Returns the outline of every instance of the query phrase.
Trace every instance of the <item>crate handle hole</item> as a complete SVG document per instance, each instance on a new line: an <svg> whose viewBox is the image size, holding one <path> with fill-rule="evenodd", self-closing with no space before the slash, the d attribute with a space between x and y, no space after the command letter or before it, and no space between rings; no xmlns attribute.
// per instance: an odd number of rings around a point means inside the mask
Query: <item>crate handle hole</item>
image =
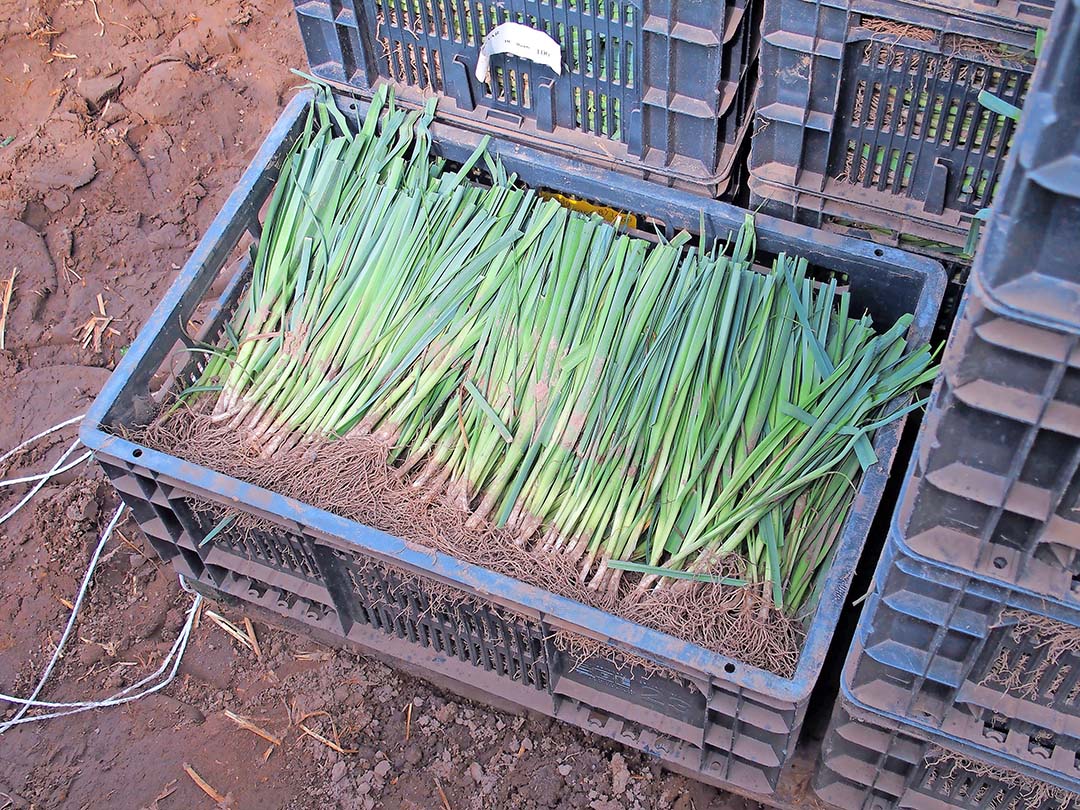
<svg viewBox="0 0 1080 810"><path fill-rule="evenodd" d="M998 556L993 559L992 563L995 569L1001 570L1007 567L1007 561L1004 557Z"/></svg>
<svg viewBox="0 0 1080 810"><path fill-rule="evenodd" d="M142 449L137 448L132 451L132 457L137 458L142 457L143 453Z"/></svg>
<svg viewBox="0 0 1080 810"><path fill-rule="evenodd" d="M729 662L724 665L724 671L729 674L735 673L736 668L735 664Z"/></svg>

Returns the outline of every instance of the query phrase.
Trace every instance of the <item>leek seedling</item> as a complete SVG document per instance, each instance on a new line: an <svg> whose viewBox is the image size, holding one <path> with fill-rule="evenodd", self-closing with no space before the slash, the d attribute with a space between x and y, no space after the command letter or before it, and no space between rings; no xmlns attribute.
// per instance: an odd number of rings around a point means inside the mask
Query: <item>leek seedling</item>
<svg viewBox="0 0 1080 810"><path fill-rule="evenodd" d="M325 94L314 106L304 133L282 169L255 257L248 293L191 393L218 392L212 419L227 423L265 454L348 435L372 435L389 448L388 458L426 496L441 493L471 513L471 525L509 525L520 543L573 559L584 587L617 592L624 572L634 573L639 597L649 589L717 581L712 571L736 558L739 577L721 576L724 586L753 588L777 610L795 616L808 608L853 499L861 471L874 463L873 432L911 407L895 405L935 374L930 350L905 344L910 316L879 333L835 281L814 283L803 260L781 255L768 270L754 266L754 227L749 218L730 246L692 246L688 234L658 245L621 233L617 226L524 191L495 163L488 187L468 182L483 147L456 173L431 157L427 132L434 109L405 114L382 89L356 134L349 133Z"/></svg>

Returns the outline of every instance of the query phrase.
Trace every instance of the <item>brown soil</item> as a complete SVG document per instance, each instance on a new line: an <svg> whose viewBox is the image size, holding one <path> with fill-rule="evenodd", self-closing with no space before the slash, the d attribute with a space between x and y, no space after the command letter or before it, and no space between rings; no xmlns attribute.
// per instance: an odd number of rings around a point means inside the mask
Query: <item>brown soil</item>
<svg viewBox="0 0 1080 810"><path fill-rule="evenodd" d="M0 189L0 291L17 268L0 374L0 450L85 409L211 220L298 81L287 68L305 65L290 2L237 0L167 3L156 0L4 0L0 6L0 145ZM203 612L177 680L165 692L128 705L12 730L0 736L0 808L203 808L215 804L186 771L185 763L236 808L640 808L741 808L747 803L663 771L647 758L547 719L507 714L455 698L376 662L257 624L262 659L233 641ZM0 528L0 692L26 694L53 650L94 543L117 503L110 488L92 467L80 467L49 483L28 506ZM73 701L104 696L154 670L180 628L190 600L129 520L109 543L68 649L43 697ZM3 478L38 472L54 461L75 435L70 427L0 467ZM224 710L243 716L282 742L278 747L239 726ZM355 752L341 755L300 730L298 720L310 711L303 725ZM26 490L0 489L0 514L10 509ZM220 607L235 622L243 615Z"/></svg>

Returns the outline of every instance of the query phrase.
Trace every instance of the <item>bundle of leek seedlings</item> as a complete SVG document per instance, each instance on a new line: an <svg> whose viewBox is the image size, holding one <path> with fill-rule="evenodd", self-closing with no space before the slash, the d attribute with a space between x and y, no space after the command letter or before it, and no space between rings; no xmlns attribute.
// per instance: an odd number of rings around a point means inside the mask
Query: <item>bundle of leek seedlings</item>
<svg viewBox="0 0 1080 810"><path fill-rule="evenodd" d="M469 512L472 525L507 526L518 546L573 560L583 592L602 590L633 602L657 590L705 581L753 591L771 608L793 617L807 607L856 492L861 469L876 462L870 441L875 430L909 409L889 404L935 376L931 351L905 345L909 316L879 332L834 282L812 282L803 260L781 254L768 272L753 266L754 232L749 221L728 246L697 247L685 233L665 243L629 235L616 226L541 199L490 162L485 186L470 179L484 149L454 170L429 155L431 108L406 114L383 89L354 133L330 100L314 103L306 129L281 172L254 259L250 287L199 381L184 397L214 395L212 418L266 457L341 437L369 436L386 444L388 464L415 487L418 499L437 493Z"/></svg>

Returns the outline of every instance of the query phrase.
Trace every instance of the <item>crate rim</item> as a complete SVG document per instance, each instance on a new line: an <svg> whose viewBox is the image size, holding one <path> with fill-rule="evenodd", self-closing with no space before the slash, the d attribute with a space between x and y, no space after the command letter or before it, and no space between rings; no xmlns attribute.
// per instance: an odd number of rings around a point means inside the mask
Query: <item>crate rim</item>
<svg viewBox="0 0 1080 810"><path fill-rule="evenodd" d="M865 16L890 16L900 14L915 15L927 20L935 17L948 21L941 30L941 34L956 33L950 26L948 20L959 26L974 26L991 35L994 29L1004 29L1032 36L1037 29L1048 27L1051 16L1037 18L1031 15L1012 16L999 12L996 6L987 6L983 8L950 6L946 0L801 0L808 4L824 6Z"/></svg>
<svg viewBox="0 0 1080 810"><path fill-rule="evenodd" d="M955 587L947 580L958 577L968 580L970 586L966 590L983 598L1007 604L1011 608L1046 617L1062 623L1080 626L1080 603L1068 601L1029 589L1008 581L991 578L980 573L934 559L921 554L910 547L898 525L895 513L890 522L887 543L892 543L902 555L936 572L928 581ZM877 566L878 572L884 574L884 560L888 556L886 547ZM902 498L907 486L906 481L897 499Z"/></svg>
<svg viewBox="0 0 1080 810"><path fill-rule="evenodd" d="M948 635L980 640L979 656L993 633L1013 626L1000 615L1004 610L1019 611L1072 626L1080 626L1080 608L1058 610L1027 601L1013 590L994 583L973 572L960 576L914 558L892 537L883 550L874 575L875 585L854 634L844 666L847 689L851 690L862 661L868 659L890 669L936 681L953 691L947 702L939 694L933 697L954 706L969 701L991 711L993 706L963 697L963 687L971 677L971 671L963 670L961 682L939 680L931 674L931 659L921 662L910 659L897 663L877 657L873 649L889 642L936 657L942 656L954 662L960 661L950 650L947 639ZM923 597L939 604L949 601L953 607L944 618L940 613L924 614L894 597L899 590L889 587L894 574L900 574L905 592L909 581L946 590L953 596ZM888 616L903 617L945 629L947 635L929 644L915 644L892 632ZM872 711L901 719L909 725L931 728L951 739L961 739L978 746L970 737L960 737L909 714L888 713L875 707L868 707ZM1080 728L1073 723L1070 728L1029 718L1015 718L1030 726L1040 726L1057 735L1080 742ZM1073 720L1078 716L1061 707L1041 706L1040 711ZM971 595L990 604L983 608L965 607L962 600ZM980 616L969 623L958 621L958 614L965 611ZM1037 705L1035 698L1020 697L1021 702ZM909 687L898 686L913 696L919 692ZM1005 696L1009 690L989 686ZM881 626L882 614L888 615ZM1075 784L1080 786L1078 773Z"/></svg>
<svg viewBox="0 0 1080 810"><path fill-rule="evenodd" d="M593 632L595 636L674 665L682 673L694 668L701 673L774 698L799 703L809 697L823 663L874 513L858 515L857 506L878 483L882 489L887 476L880 462L865 474L853 508L846 522L818 607L812 617L793 677L786 678L679 639L444 554L410 548L403 540L347 519L107 433L102 425L144 359L150 354L157 336L182 305L191 286L217 261L219 267L236 242L220 248L228 232L239 238L242 228L233 224L241 214L259 208L254 198L274 182L265 178L268 169L277 169L315 94L304 88L288 104L181 271L145 323L90 408L80 427L80 438L94 453L126 460L196 488L208 490L239 503L268 507L284 520L294 520L376 555L398 560L481 593L512 595L526 608ZM905 268L923 281L911 327L913 339L926 340L930 335L947 278L940 262L766 217L755 218L759 248L768 251L769 241L783 237L791 254L805 244L811 263L815 244L826 243L842 249L853 259ZM689 193L658 186L649 193L658 210L666 205L696 208L734 229L745 219L746 211L716 200L704 200ZM879 431L874 443L879 455L887 448L886 462L890 468L903 420L899 420ZM540 157L540 153L492 139L492 156L510 155L519 162ZM633 179L603 170L595 179L620 189L633 189ZM450 128L442 124L431 129L435 141ZM463 149L472 149L466 135ZM572 168L573 160L560 161Z"/></svg>

